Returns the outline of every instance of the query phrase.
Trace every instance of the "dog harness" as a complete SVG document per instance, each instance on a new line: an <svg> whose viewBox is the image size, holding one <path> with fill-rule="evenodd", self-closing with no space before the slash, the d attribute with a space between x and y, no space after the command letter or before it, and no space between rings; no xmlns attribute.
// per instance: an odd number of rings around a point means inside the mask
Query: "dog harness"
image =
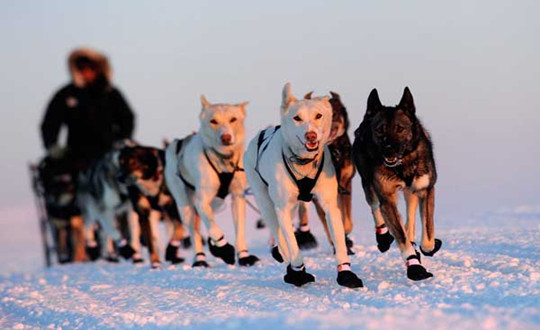
<svg viewBox="0 0 540 330"><path fill-rule="evenodd" d="M215 165L211 161L205 149L204 154L207 161L213 170L218 176L220 183L220 185L216 196L224 200L229 193L229 188L234 176L237 171L244 171L244 169L238 167L238 162L234 166L233 172L219 172ZM182 174L180 170L178 170L178 175L184 184L190 189L194 191L196 190L194 185L187 181ZM179 140L177 146L176 153L179 154L184 140Z"/></svg>
<svg viewBox="0 0 540 330"><path fill-rule="evenodd" d="M292 170L288 164L286 157L282 150L282 159L285 166L291 178L293 179L299 190L299 195L298 193L297 199L301 201L310 202L314 196L311 192L315 186L318 179L322 171L324 164L324 159L325 155L323 151L323 153L319 167L316 174L314 178L305 177L301 179L297 179L294 174ZM273 131L269 141L264 147L260 153L259 150L265 140L264 137L266 130L261 131L258 138L257 149L257 157L255 170L265 185L268 186L267 182L262 176L259 170L259 161L262 155L268 146L271 140L280 126L276 126Z"/></svg>

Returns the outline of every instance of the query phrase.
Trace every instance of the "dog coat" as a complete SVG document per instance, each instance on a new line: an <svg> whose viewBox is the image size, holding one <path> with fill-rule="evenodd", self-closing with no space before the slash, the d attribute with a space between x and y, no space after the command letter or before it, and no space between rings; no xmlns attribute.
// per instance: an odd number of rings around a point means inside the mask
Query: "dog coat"
<svg viewBox="0 0 540 330"><path fill-rule="evenodd" d="M204 154L207 161L211 167L218 176L220 183L220 185L216 196L224 200L229 193L229 187L234 177L234 174L238 171L243 171L243 169L238 167L238 164L236 164L232 172L219 172L218 170L208 157L206 150L204 150ZM186 180L182 174L180 170L178 170L178 175L184 184L190 189L194 191L196 190L195 186ZM179 140L177 146L176 153L179 154L184 140Z"/></svg>
<svg viewBox="0 0 540 330"><path fill-rule="evenodd" d="M282 150L282 159L287 170L292 179L294 180L299 190L299 195L298 193L297 199L301 201L310 202L314 196L311 192L315 185L322 171L324 164L324 151L322 156L320 165L314 178L305 177L301 179L297 179L291 169L286 160L285 155ZM268 186L267 182L262 176L259 170L259 161L262 155L268 146L270 141L265 145L261 152L259 152L260 148L264 141L264 134L267 130L262 130L259 135L257 145L257 155L255 171L259 176L265 185ZM276 126L270 138L271 140L274 135L280 128L280 126Z"/></svg>

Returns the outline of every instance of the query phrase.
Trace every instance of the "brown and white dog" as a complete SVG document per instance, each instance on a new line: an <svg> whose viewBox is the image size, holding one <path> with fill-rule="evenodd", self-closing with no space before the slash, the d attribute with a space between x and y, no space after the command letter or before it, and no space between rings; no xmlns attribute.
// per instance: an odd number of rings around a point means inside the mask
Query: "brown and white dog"
<svg viewBox="0 0 540 330"><path fill-rule="evenodd" d="M351 199L352 185L352 180L355 174L355 170L351 155L351 143L347 132L349 127L349 123L348 114L339 94L331 91L330 93L331 97L329 101L332 107L332 127L328 147L335 170L338 183L338 206L342 216L348 255L355 254L352 250L353 243L348 236L352 231L353 227L352 218L352 203ZM300 202L299 209L300 226L295 233L300 249L309 249L317 246L317 241L310 231L309 226L307 210L308 205L304 202ZM324 211L317 199L313 199L316 210L325 230L329 242L332 242ZM311 99L312 93L308 93L304 98Z"/></svg>
<svg viewBox="0 0 540 330"><path fill-rule="evenodd" d="M350 270L350 261L347 253L342 219L337 204L338 185L328 148L326 145L330 137L332 121L332 108L328 97L316 97L311 99L297 100L291 92L290 84L286 84L283 89L281 111L281 125L261 131L250 143L244 158L249 183L265 222L269 225L273 236L278 245L272 249L275 260L289 262L284 281L299 287L316 279L306 271L294 233L292 220L299 201L309 201L315 196L325 211L329 224L329 230L335 247L338 272L337 283L347 287L363 287L362 281Z"/></svg>
<svg viewBox="0 0 540 330"><path fill-rule="evenodd" d="M166 149L165 177L169 188L177 204L181 218L189 228L196 254L193 266L208 266L199 233L195 229L195 216L198 214L208 230L210 252L228 264L235 264L235 248L229 244L215 218L214 211L222 205L226 196L231 193L232 201L232 213L236 234L236 249L239 266L251 266L259 260L256 256L249 254L245 236L245 192L247 183L243 167L244 141L245 130L244 123L246 103L236 104L210 104L203 95L201 98L202 108L200 115L200 130L182 140L174 140Z"/></svg>

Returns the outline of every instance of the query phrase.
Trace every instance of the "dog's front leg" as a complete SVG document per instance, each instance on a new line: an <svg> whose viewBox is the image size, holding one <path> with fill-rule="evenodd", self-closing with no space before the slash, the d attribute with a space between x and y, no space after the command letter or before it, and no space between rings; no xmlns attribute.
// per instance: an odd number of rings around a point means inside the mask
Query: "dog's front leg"
<svg viewBox="0 0 540 330"><path fill-rule="evenodd" d="M393 237L395 238L407 267L407 277L412 280L421 280L429 278L433 276L431 273L427 272L425 268L420 264L420 259L407 236L407 234L403 226L400 214L397 208L397 188L388 184L382 187L388 190L378 193L381 206L381 210L386 222Z"/></svg>
<svg viewBox="0 0 540 330"><path fill-rule="evenodd" d="M412 192L408 189L404 189L404 195L406 203L407 215L407 221L405 226L408 238L413 242L415 242L415 231L416 221L415 223L416 217L416 210L418 206L418 196L416 193Z"/></svg>
<svg viewBox="0 0 540 330"><path fill-rule="evenodd" d="M422 226L422 235L421 250L424 255L429 256L433 256L440 248L442 244L441 240L434 238L434 211L435 189L434 187L431 187L419 192L420 198L420 206Z"/></svg>
<svg viewBox="0 0 540 330"><path fill-rule="evenodd" d="M278 223L286 243L290 262L293 269L303 266L303 257L301 254L294 234L292 220L293 212L296 205L296 201L289 201L278 205L276 203L276 212Z"/></svg>
<svg viewBox="0 0 540 330"><path fill-rule="evenodd" d="M128 213L128 225L130 233L130 244L132 248L133 248L135 252L132 258L134 263L139 263L143 261L141 253L141 243L140 245L141 230L138 213L132 210Z"/></svg>
<svg viewBox="0 0 540 330"><path fill-rule="evenodd" d="M210 251L214 256L222 259L226 264L234 264L235 260L235 248L227 242L222 231L217 224L215 220L212 208L212 200L215 195L215 191L200 188L196 191L195 200L195 207L201 219L204 223L208 231L209 236L209 247Z"/></svg>
<svg viewBox="0 0 540 330"><path fill-rule="evenodd" d="M331 189L325 190L323 194L318 196L318 200L323 210L326 210L325 216L329 233L335 249L335 254L338 265L345 264L350 264L350 260L347 253L347 249L345 241L345 235L341 213L337 205L337 199L335 194L325 194Z"/></svg>

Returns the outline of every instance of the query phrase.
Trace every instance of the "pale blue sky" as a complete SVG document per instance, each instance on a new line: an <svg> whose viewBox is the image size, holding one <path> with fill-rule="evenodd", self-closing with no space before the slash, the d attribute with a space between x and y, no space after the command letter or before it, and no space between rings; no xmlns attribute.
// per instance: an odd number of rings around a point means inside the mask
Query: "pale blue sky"
<svg viewBox="0 0 540 330"><path fill-rule="evenodd" d="M415 98L418 114L432 133L439 170L437 213L441 216L491 211L524 204L539 204L540 180L538 142L540 100L538 79L540 75L539 6L537 1L454 1L450 2L406 1L151 1L144 3L132 1L3 1L0 13L1 67L0 92L0 142L2 159L0 208L32 203L25 165L42 154L38 128L45 106L55 90L68 81L65 59L71 49L80 45L93 46L107 53L112 61L117 86L122 90L138 115L136 137L142 143L158 145L162 138L180 137L198 128L199 96L204 92L210 101L231 102L249 101L247 125L250 139L261 127L278 122L281 87L289 80L298 97L313 89L317 95L333 90L339 92L348 108L352 124L351 135L363 116L367 97L372 88L377 87L383 103L391 105L398 102L404 87L409 86ZM355 218L367 217L358 177L355 182Z"/></svg>

